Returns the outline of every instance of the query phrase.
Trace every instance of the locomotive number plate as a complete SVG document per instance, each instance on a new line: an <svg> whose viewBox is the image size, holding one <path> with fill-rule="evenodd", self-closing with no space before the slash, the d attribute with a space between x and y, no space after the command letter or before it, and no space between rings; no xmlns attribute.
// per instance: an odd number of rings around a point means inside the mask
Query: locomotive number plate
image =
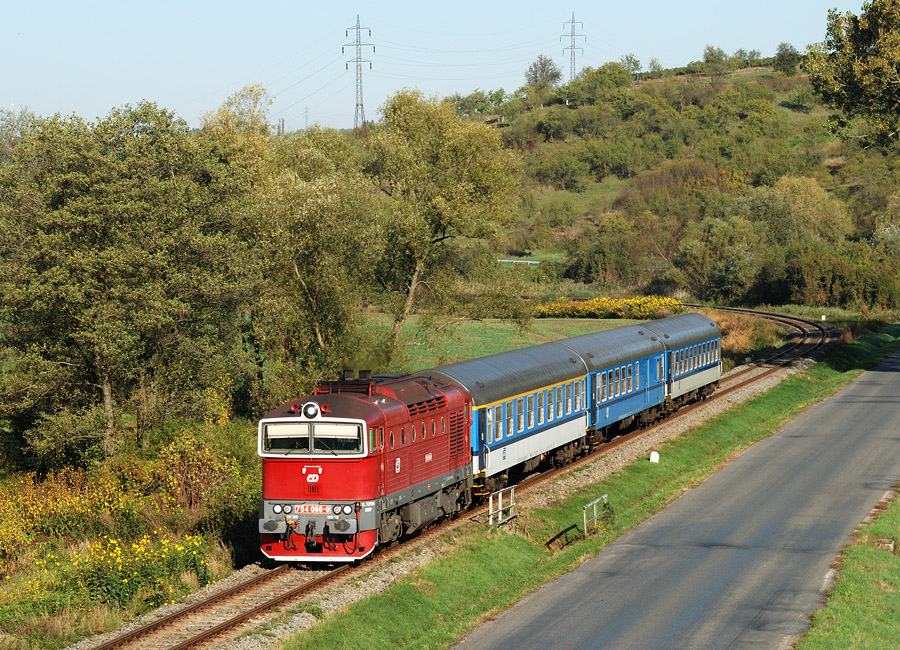
<svg viewBox="0 0 900 650"><path fill-rule="evenodd" d="M329 514L331 510L331 507L327 505L310 505L299 505L295 507L295 511L299 514Z"/></svg>

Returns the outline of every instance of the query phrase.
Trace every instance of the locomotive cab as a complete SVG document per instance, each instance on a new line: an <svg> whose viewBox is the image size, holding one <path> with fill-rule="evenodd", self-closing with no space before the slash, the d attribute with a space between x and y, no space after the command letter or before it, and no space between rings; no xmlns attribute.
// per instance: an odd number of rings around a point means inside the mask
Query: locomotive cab
<svg viewBox="0 0 900 650"><path fill-rule="evenodd" d="M364 557L373 551L377 541L375 501L381 493L381 445L379 420L384 418L376 407L339 395L330 395L323 398L285 405L267 415L259 423L258 452L263 462L263 493L259 509L259 527L261 550L267 556L278 561L346 561Z"/></svg>

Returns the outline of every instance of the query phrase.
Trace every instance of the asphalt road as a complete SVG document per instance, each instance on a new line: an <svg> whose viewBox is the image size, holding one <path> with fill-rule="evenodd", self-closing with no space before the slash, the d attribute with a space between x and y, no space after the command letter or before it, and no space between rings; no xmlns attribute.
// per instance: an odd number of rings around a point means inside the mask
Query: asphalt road
<svg viewBox="0 0 900 650"><path fill-rule="evenodd" d="M458 646L459 650L514 648L568 649L787 648L808 628L809 615L819 606L833 573L830 567L852 532L900 478L900 357L899 353L857 379L836 396L822 402L772 436L745 451L736 460L576 570L527 597L493 621L476 629Z"/></svg>

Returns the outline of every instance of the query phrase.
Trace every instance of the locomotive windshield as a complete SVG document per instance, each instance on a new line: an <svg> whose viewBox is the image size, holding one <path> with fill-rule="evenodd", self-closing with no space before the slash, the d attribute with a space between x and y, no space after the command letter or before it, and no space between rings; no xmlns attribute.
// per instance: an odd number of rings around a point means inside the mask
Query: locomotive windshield
<svg viewBox="0 0 900 650"><path fill-rule="evenodd" d="M263 451L283 451L287 454L292 453L325 453L329 454L350 453L360 453L362 449L362 430L360 425L351 423L324 423L273 422L263 425Z"/></svg>

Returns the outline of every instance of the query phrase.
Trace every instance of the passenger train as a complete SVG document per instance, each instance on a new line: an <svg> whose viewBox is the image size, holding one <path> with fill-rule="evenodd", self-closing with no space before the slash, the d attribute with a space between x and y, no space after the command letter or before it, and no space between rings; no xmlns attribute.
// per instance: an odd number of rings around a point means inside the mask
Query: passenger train
<svg viewBox="0 0 900 650"><path fill-rule="evenodd" d="M287 403L265 415L259 423L258 452L262 458L263 490L259 513L260 546L264 555L276 561L344 562L362 559L378 548L443 517L450 516L543 464L562 465L630 426L647 426L682 405L711 395L721 375L721 333L715 322L701 314L689 313L442 366L408 375L345 372L342 380L319 383L312 395Z"/></svg>

